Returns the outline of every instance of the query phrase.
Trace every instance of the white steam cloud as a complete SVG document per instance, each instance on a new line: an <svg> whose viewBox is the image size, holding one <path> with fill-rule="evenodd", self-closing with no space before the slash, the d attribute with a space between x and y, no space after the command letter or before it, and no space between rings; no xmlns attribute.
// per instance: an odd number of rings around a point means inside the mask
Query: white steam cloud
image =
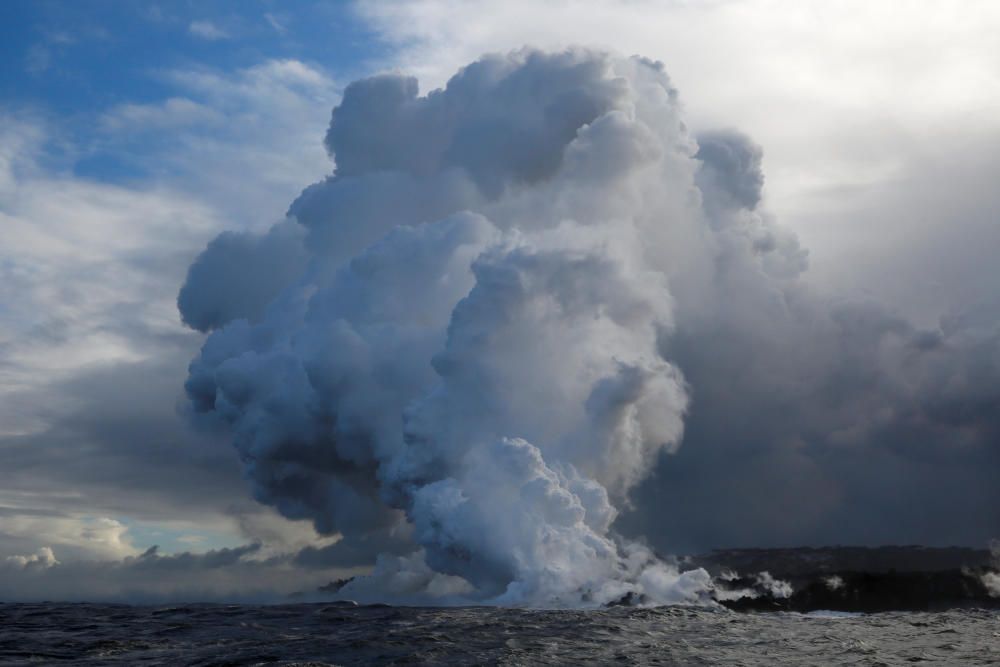
<svg viewBox="0 0 1000 667"><path fill-rule="evenodd" d="M991 597L1000 597L1000 572L996 571L986 571L981 576L981 580ZM1000 540L991 540L990 547L992 563L994 570L1000 570Z"/></svg>
<svg viewBox="0 0 1000 667"><path fill-rule="evenodd" d="M193 266L178 302L186 322L211 333L186 385L195 408L229 422L257 498L294 518L311 518L322 533L342 533L344 544L370 543L375 551L419 554L381 560L419 575L420 568L464 581L472 598L507 603L568 604L609 602L629 592L657 601L681 601L705 589L705 572L680 573L643 547L612 537L616 508L660 453L679 446L688 399L682 374L658 353L658 341L674 326L668 272L675 253L670 237L697 231L696 146L683 128L674 91L659 64L583 51L549 54L527 51L484 58L461 71L445 89L420 98L415 79L385 74L351 84L333 117L326 142L337 163L336 175L305 190L284 221L263 238L227 234L213 242ZM355 589L391 580L376 574Z"/></svg>
<svg viewBox="0 0 1000 667"><path fill-rule="evenodd" d="M193 264L178 302L186 323L210 333L185 385L194 409L227 423L256 497L293 519L310 518L320 532L344 537L321 555L334 564L379 556L373 576L350 583L344 594L373 598L433 596L510 604L567 605L608 603L627 595L655 603L700 600L711 584L704 570L682 572L611 530L618 512L661 454L678 448L691 392L670 351L689 349L698 332L766 331L770 322L788 320L790 311L816 313L809 331L824 331L829 314L809 305L795 283L807 260L795 237L758 210L762 185L761 150L740 134L688 135L675 92L660 63L584 50L551 53L524 50L485 57L460 70L444 88L420 97L415 79L395 74L376 76L348 85L325 140L336 163L335 175L304 190L283 220L264 236L226 234L215 240Z"/></svg>

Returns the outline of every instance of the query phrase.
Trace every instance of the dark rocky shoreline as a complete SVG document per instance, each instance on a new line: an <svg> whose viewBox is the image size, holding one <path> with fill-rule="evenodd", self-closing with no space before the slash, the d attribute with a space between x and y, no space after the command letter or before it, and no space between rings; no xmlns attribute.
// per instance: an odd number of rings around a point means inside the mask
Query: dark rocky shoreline
<svg viewBox="0 0 1000 667"><path fill-rule="evenodd" d="M895 546L876 548L850 547L722 550L684 560L684 566L705 567L713 576L716 586L716 600L727 608L738 611L785 611L806 612L824 610L851 612L932 611L960 608L1000 609L1000 598L984 584L984 574L997 571L992 552L983 549Z"/></svg>
<svg viewBox="0 0 1000 667"><path fill-rule="evenodd" d="M713 599L730 610L742 612L809 612L822 610L864 613L889 612L935 612L953 609L1000 609L1000 586L991 591L985 582L985 575L993 573L1000 577L996 551L957 547L888 546L875 548L838 546L814 548L746 549L717 550L703 555L681 558L678 563L681 569L705 568L712 577L715 589ZM608 604L607 608L643 606L647 602L644 596L631 592ZM351 579L335 580L317 590L321 593L335 596Z"/></svg>
<svg viewBox="0 0 1000 667"><path fill-rule="evenodd" d="M1000 598L992 596L982 582L982 570L948 570L937 572L890 572L886 573L844 572L792 584L793 592L789 597L778 596L767 590L763 590L753 578L742 578L721 583L732 590L750 590L754 593L730 599L716 599L719 603L734 611L788 611L805 612L825 610L869 613L895 611L939 611L958 608L1000 609Z"/></svg>

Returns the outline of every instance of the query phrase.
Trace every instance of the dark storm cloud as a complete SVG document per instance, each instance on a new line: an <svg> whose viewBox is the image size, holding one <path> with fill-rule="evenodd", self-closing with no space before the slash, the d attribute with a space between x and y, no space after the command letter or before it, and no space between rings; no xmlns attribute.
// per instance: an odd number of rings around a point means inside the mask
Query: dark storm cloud
<svg viewBox="0 0 1000 667"><path fill-rule="evenodd" d="M683 445L674 457L662 457L653 476L636 492L635 510L618 522L624 531L646 535L660 550L698 551L716 547L818 544L871 544L902 543L983 545L1000 530L1000 488L993 481L1000 464L1000 310L980 301L975 308L947 313L934 328L922 329L873 301L831 302L803 287L788 283L764 299L745 277L723 281L713 297L722 305L701 322L679 321L678 331L663 344L664 354L677 362L691 386L692 399ZM710 210L713 196L728 207L754 208L759 201L760 150L730 132L701 140L699 154L712 178L701 180ZM939 215L966 215L961 209ZM684 508L664 513L653 508Z"/></svg>
<svg viewBox="0 0 1000 667"><path fill-rule="evenodd" d="M246 494L236 465L220 437L205 429L193 430L181 413L180 390L183 352L174 352L157 361L99 366L47 388L44 395L24 398L24 403L38 409L47 422L43 429L23 435L10 435L0 438L5 464L0 469L0 486L6 494L29 493L50 507L79 510L82 493L86 509L142 518L170 518L179 510L194 516L207 511L222 512Z"/></svg>
<svg viewBox="0 0 1000 667"><path fill-rule="evenodd" d="M817 301L790 301L762 326L727 319L691 332L682 327L664 348L684 372L692 388L692 406L687 418L684 444L674 457L662 457L653 476L636 493L635 511L619 522L623 530L645 534L659 549L689 551L735 546L916 543L932 545L984 545L1000 528L1000 490L993 480L1000 464L1000 339L993 330L954 326L925 332L871 303L827 305ZM684 508L674 512L656 512L653 508Z"/></svg>

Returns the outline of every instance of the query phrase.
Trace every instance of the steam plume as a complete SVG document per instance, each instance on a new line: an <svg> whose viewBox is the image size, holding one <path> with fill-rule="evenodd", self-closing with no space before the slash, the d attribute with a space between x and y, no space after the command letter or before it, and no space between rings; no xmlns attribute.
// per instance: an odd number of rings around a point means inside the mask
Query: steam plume
<svg viewBox="0 0 1000 667"><path fill-rule="evenodd" d="M795 237L758 209L763 181L760 149L742 135L726 131L693 138L682 123L677 94L659 63L579 49L551 54L525 50L482 58L457 73L445 88L420 97L415 79L393 73L350 84L332 117L325 143L336 162L335 175L307 188L266 236L227 234L213 242L192 266L178 302L185 322L210 334L190 369L187 391L194 409L227 423L256 497L289 517L311 519L322 533L343 535L328 557L379 556L375 572L344 592L373 596L432 594L512 604L600 604L633 592L655 603L698 599L710 584L704 570L681 573L646 548L611 531L618 512L661 455L679 447L692 389L685 377L689 366L713 397L724 396L725 369L726 339L739 354L758 338L779 347L782 335L795 343L832 332L831 318L856 333L874 329L933 344L880 312L829 313L797 284L808 258Z"/></svg>

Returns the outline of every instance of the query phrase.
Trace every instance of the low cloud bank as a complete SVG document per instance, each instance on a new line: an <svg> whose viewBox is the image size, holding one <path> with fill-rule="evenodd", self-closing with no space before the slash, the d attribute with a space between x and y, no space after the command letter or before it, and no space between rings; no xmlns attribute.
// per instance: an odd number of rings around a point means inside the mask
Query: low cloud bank
<svg viewBox="0 0 1000 667"><path fill-rule="evenodd" d="M330 599L316 591L337 575L349 577L367 571L358 569L332 570L300 567L295 563L294 554L268 555L259 542L196 553L162 554L155 545L139 555L113 560L81 560L60 562L54 550L46 547L31 555L8 557L0 563L0 599L7 601L36 601L40 600L120 602L153 604L171 602L252 602L269 603L295 600Z"/></svg>

